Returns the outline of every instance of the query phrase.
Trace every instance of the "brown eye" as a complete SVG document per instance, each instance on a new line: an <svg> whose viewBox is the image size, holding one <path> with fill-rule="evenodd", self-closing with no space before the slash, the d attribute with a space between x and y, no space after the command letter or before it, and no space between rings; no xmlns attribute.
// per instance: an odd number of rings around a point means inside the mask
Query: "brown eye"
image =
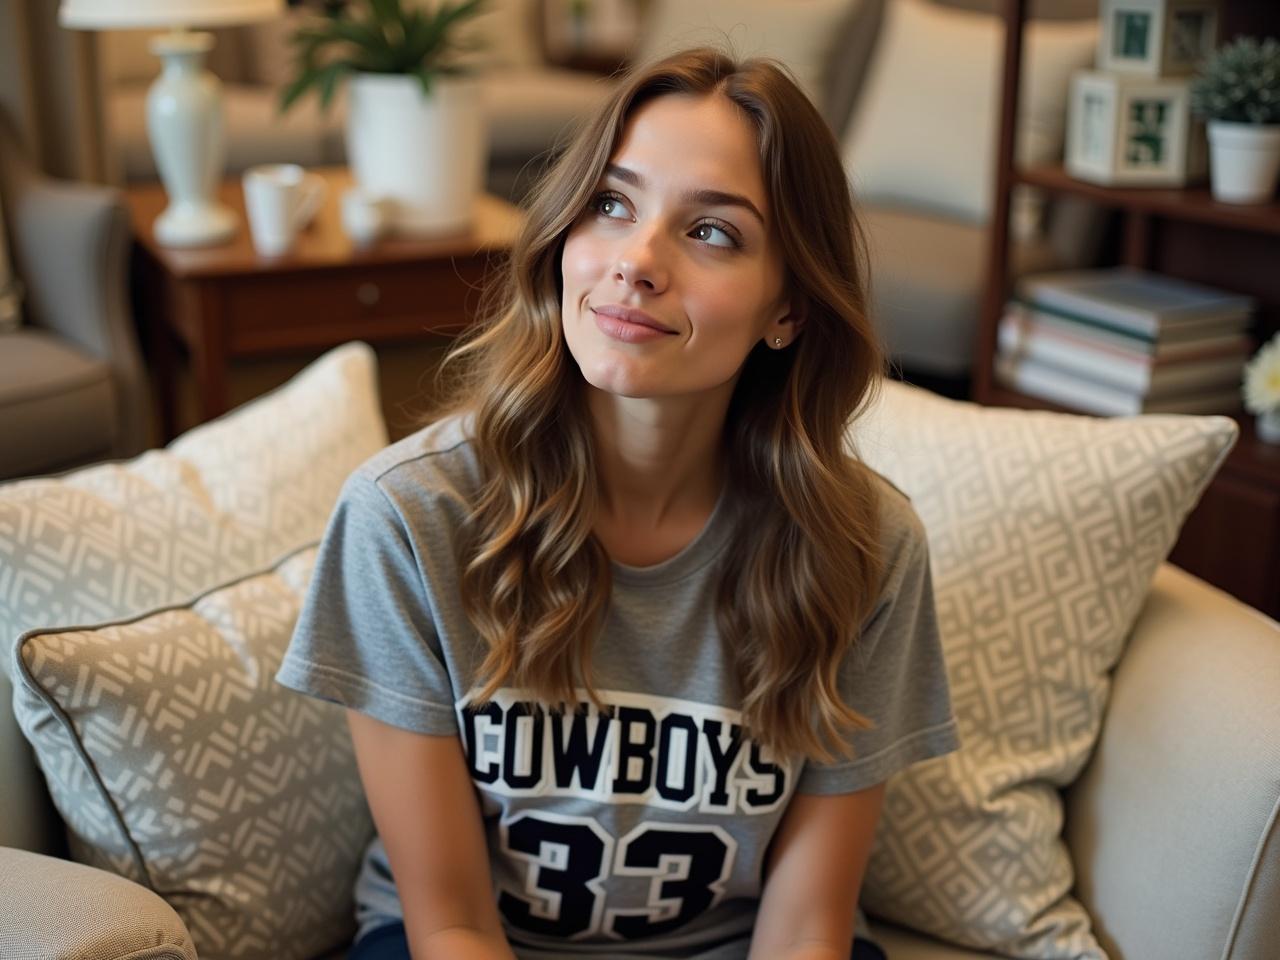
<svg viewBox="0 0 1280 960"><path fill-rule="evenodd" d="M704 221L695 227L691 234L706 246L725 249L735 249L741 246L739 241L723 226L711 221ZM710 242L707 238L714 233L720 233L729 243L717 242Z"/></svg>
<svg viewBox="0 0 1280 960"><path fill-rule="evenodd" d="M594 197L589 207L592 211L611 219L618 219L612 214L623 207L620 196L610 192L602 192Z"/></svg>

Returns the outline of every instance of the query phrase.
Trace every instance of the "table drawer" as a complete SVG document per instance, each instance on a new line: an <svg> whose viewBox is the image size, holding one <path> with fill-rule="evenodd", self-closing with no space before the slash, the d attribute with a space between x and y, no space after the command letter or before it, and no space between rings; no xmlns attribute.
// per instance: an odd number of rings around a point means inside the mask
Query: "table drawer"
<svg viewBox="0 0 1280 960"><path fill-rule="evenodd" d="M321 347L354 339L378 340L401 339L430 332L456 333L470 321L479 305L486 264L484 258L458 258L454 261L354 267L337 270L286 272L224 281L207 291L217 300L217 311L223 318L232 354L264 353L307 347Z"/></svg>

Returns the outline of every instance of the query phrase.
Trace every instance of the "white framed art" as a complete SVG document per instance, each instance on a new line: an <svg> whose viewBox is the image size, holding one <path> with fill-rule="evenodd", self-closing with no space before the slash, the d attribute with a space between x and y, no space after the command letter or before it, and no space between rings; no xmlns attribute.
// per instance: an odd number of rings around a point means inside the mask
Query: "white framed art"
<svg viewBox="0 0 1280 960"><path fill-rule="evenodd" d="M1072 79L1067 128L1066 170L1073 177L1108 186L1182 186L1204 175L1206 165L1200 143L1204 133L1190 115L1189 82L1181 78L1153 79L1096 71L1078 71Z"/></svg>
<svg viewBox="0 0 1280 960"><path fill-rule="evenodd" d="M1217 47L1220 18L1218 0L1100 0L1099 17L1101 26L1097 60L1098 70L1136 74L1155 79L1191 75L1197 64Z"/></svg>

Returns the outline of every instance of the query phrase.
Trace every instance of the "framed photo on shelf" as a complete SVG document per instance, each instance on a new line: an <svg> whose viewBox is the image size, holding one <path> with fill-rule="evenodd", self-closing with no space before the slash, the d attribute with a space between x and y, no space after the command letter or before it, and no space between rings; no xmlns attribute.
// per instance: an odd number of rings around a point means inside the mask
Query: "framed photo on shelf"
<svg viewBox="0 0 1280 960"><path fill-rule="evenodd" d="M1100 25L1097 70L1140 75L1154 79L1190 75L1198 63L1212 52L1218 42L1219 0L1100 0Z"/></svg>
<svg viewBox="0 0 1280 960"><path fill-rule="evenodd" d="M1157 80L1093 71L1078 71L1072 78L1067 135L1066 170L1072 177L1109 186L1184 186L1204 173L1201 152L1195 145L1196 130L1190 113L1188 81L1178 78Z"/></svg>

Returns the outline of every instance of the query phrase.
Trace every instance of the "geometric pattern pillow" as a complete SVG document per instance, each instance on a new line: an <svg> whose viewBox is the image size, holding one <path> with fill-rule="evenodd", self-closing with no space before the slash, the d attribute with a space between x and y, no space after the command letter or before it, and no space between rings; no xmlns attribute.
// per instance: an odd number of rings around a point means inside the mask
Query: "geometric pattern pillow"
<svg viewBox="0 0 1280 960"><path fill-rule="evenodd" d="M0 669L7 669L13 641L28 629L89 623L133 615L176 602L256 570L321 535L343 482L353 469L388 442L378 397L375 354L366 344L356 342L331 350L276 390L131 461L102 464L58 476L0 485Z"/></svg>
<svg viewBox="0 0 1280 960"><path fill-rule="evenodd" d="M343 711L339 706L297 696L272 681L292 633L318 550L311 544L268 570L205 594L192 602L101 627L25 633L17 650L18 720L36 748L56 805L74 828L70 834L76 859L120 873L160 894L182 917L202 958L308 958L347 944L354 933L353 884L373 827L362 791ZM75 765L85 774L78 781L61 774ZM101 811L101 819L81 816L82 806Z"/></svg>
<svg viewBox="0 0 1280 960"><path fill-rule="evenodd" d="M908 494L927 531L939 624L962 747L958 752L914 766L891 779L860 898L868 913L961 945L1025 958L1105 960L1084 907L1072 897L1073 867L1062 837L1063 809L1059 791L1076 780L1099 738L1111 677L1157 568L1174 545L1179 529L1234 442L1239 428L1230 418L1160 415L1113 419L984 407L946 399L896 382L885 382L880 400L850 428L849 443L865 461Z"/></svg>

